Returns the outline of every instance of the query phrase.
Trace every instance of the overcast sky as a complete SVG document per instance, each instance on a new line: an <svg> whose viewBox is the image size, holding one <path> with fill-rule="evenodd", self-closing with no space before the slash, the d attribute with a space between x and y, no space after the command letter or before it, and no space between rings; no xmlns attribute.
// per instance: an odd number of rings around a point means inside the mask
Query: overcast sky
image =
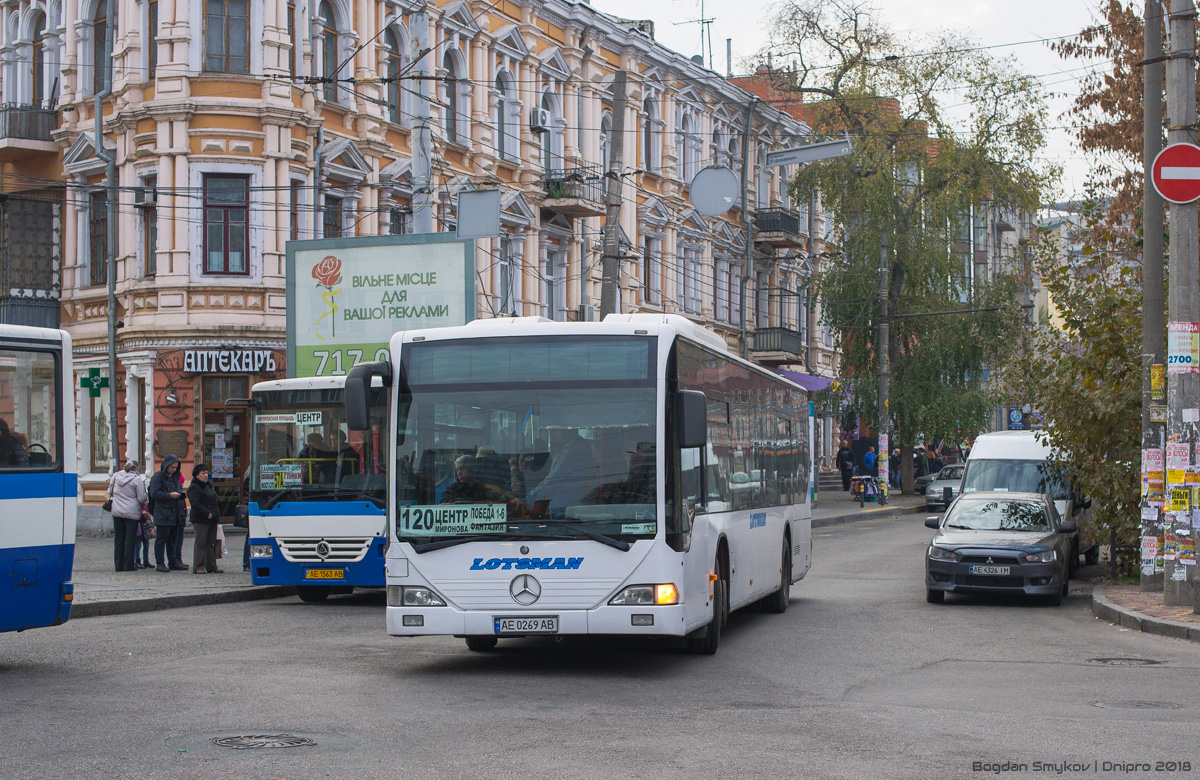
<svg viewBox="0 0 1200 780"><path fill-rule="evenodd" d="M1086 63L1061 60L1044 42L1005 45L1075 34L1093 21L1099 0L876 0L877 13L891 29L924 35L950 27L986 46L1004 45L991 50L998 55L1013 54L1024 71L1035 76L1056 96L1051 102L1051 128L1046 156L1065 168L1063 188L1068 194L1080 191L1087 174L1087 164L1075 150L1075 144L1064 128L1074 121L1062 116L1078 91L1078 80ZM772 3L765 0L704 0L704 16L712 19L713 69L725 74L726 38L732 38L734 73L742 73L741 64L765 46L765 21ZM701 0L592 0L592 5L602 11L627 18L654 20L657 41L687 56L702 53L700 25L687 21L701 19Z"/></svg>

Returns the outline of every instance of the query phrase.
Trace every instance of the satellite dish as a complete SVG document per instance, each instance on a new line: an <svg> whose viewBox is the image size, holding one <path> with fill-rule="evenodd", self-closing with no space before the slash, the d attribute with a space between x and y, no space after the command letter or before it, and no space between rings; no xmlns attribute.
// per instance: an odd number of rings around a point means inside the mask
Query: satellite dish
<svg viewBox="0 0 1200 780"><path fill-rule="evenodd" d="M690 183L690 199L695 209L704 216L719 216L725 213L735 205L739 194L739 180L730 168L722 166L708 166L699 171Z"/></svg>

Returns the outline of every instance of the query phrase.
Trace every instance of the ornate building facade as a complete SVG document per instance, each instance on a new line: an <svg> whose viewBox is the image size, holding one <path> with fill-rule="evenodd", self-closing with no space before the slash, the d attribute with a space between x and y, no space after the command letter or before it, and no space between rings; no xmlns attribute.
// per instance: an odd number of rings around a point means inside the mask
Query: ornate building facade
<svg viewBox="0 0 1200 780"><path fill-rule="evenodd" d="M112 197L116 205L117 394L121 452L151 472L169 451L188 463L208 460L223 431L224 401L285 372L284 256L288 240L411 233L413 98L420 82L432 98L434 230L454 231L456 194L469 188L502 190L501 237L476 241L476 316L539 315L558 320L590 319L599 308L601 239L608 164L613 146L613 78L618 69L628 74L621 186L620 310L682 313L721 334L733 350L770 365L833 377L838 366L831 336L819 333L819 307L807 291L834 227L818 203L791 201L788 167L767 167L766 152L804 143L805 124L761 101L749 112L752 93L654 41L652 24L618 19L575 0L114 0L112 11L104 0L4 0L0 64L1 263L14 280L0 305L60 321L75 339L77 371L107 370L107 209ZM79 393L80 493L85 503L99 503L108 471L108 400ZM703 216L693 207L689 185L698 170L720 164L747 176L749 225L742 218L740 197L720 217ZM412 11L426 5L431 79L413 80ZM240 417L232 441L234 472L218 483L232 499L249 450ZM104 186L108 155L116 160L117 186ZM96 149L97 105L104 142ZM742 153L750 113L748 156Z"/></svg>

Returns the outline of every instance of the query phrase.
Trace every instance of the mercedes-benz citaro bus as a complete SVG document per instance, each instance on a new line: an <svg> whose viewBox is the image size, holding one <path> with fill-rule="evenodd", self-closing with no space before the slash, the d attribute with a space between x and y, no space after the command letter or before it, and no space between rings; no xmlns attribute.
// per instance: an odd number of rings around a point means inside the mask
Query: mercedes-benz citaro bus
<svg viewBox="0 0 1200 780"><path fill-rule="evenodd" d="M72 571L76 530L77 483L71 338L65 331L0 324L0 575L0 631L16 631L61 624L68 620L73 597Z"/></svg>
<svg viewBox="0 0 1200 780"><path fill-rule="evenodd" d="M693 652L715 653L730 611L755 603L774 613L787 609L791 584L806 575L811 563L810 447L807 396L802 388L730 354L721 338L679 316L626 313L595 323L558 323L538 317L478 320L464 326L399 332L390 339L390 361L356 365L346 380L347 423L352 430L372 426L371 379L379 375L390 388L389 543L386 555L387 631L396 636L451 635L463 637L471 651L491 650L500 638L542 635L626 635L685 638ZM741 489L751 479L758 489Z"/></svg>
<svg viewBox="0 0 1200 780"><path fill-rule="evenodd" d="M370 398L367 430L350 430L345 423L343 394L346 376L289 379L257 383L251 390L252 449L249 476L249 543L252 582L263 585L294 585L301 600L308 602L322 601L333 593L350 593L354 587L384 587L384 548L386 537L388 420L386 390L378 380Z"/></svg>

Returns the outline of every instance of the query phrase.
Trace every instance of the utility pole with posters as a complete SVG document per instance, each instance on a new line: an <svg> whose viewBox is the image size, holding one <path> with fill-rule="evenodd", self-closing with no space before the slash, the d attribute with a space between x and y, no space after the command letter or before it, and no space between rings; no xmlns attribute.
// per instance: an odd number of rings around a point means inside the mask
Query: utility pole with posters
<svg viewBox="0 0 1200 780"><path fill-rule="evenodd" d="M1195 570L1195 538L1190 520L1190 495L1186 476L1192 470L1200 413L1200 291L1197 284L1200 253L1196 200L1200 192L1187 199L1173 199L1169 215L1169 321L1167 325L1167 421L1165 459L1167 513L1164 517L1164 603L1169 606L1193 605L1191 583ZM1200 166L1193 163L1167 165L1159 163L1178 145L1186 155L1188 146L1195 150L1197 109L1196 84L1195 8L1192 0L1170 0L1169 27L1170 53L1166 61L1168 132L1168 145L1159 156L1153 171L1156 185L1162 193L1169 184L1195 184L1200 182Z"/></svg>

